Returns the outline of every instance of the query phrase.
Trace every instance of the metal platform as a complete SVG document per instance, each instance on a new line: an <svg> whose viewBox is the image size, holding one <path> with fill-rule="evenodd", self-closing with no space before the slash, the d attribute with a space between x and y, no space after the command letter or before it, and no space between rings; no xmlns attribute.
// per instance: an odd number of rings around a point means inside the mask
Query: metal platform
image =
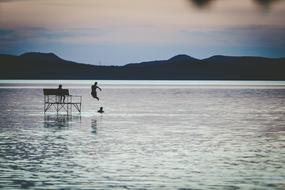
<svg viewBox="0 0 285 190"><path fill-rule="evenodd" d="M75 110L81 113L82 98L81 96L77 96L69 95L69 93L68 89L60 89L62 90L54 89L43 89L44 93L44 110L45 114L47 111L55 111L58 113L64 111L62 112L66 112L67 115L72 114L73 110Z"/></svg>

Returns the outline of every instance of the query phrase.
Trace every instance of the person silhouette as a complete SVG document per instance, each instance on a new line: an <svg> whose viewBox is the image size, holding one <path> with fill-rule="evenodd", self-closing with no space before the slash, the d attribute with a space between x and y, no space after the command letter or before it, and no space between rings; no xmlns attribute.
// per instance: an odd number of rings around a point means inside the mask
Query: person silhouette
<svg viewBox="0 0 285 190"><path fill-rule="evenodd" d="M58 94L60 95L58 95L60 98L60 102L65 102L65 95L63 95L63 93L62 89L63 91L61 83L58 87Z"/></svg>
<svg viewBox="0 0 285 190"><path fill-rule="evenodd" d="M104 113L103 107L99 107L101 108L96 112L103 114L101 113Z"/></svg>
<svg viewBox="0 0 285 190"><path fill-rule="evenodd" d="M97 82L95 82L94 85L91 86L91 96L92 94L93 98L96 98L99 102L99 99L97 95L97 90L98 88L101 92L102 90L98 85L97 87Z"/></svg>

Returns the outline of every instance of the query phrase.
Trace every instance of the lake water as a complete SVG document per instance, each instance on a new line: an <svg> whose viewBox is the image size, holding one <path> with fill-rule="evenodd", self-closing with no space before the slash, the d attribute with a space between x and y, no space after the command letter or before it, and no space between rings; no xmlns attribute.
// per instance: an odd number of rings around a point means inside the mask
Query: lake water
<svg viewBox="0 0 285 190"><path fill-rule="evenodd" d="M103 91L99 93L100 101L93 99L90 94L90 81L1 81L0 94L0 189L69 189L205 189L285 189L285 87L284 82L211 82L203 81L193 82L181 81L168 82L100 81ZM72 116L67 116L63 113L43 113L43 101L42 86L57 87L58 83L63 83L63 87L69 87L71 94L83 96L82 114L74 112ZM103 105L105 113L101 115L96 111Z"/></svg>

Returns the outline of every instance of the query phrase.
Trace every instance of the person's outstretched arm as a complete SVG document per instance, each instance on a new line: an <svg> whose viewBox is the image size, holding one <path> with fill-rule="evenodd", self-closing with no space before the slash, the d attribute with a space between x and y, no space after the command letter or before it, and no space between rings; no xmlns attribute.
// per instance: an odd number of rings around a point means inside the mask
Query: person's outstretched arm
<svg viewBox="0 0 285 190"><path fill-rule="evenodd" d="M103 90L99 87L96 87L101 91Z"/></svg>

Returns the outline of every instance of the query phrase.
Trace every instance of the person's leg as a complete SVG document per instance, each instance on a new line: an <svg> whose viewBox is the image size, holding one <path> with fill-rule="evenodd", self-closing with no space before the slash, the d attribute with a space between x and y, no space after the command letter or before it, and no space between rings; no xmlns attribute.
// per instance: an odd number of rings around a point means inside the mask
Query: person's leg
<svg viewBox="0 0 285 190"><path fill-rule="evenodd" d="M92 96L99 101L99 99L96 92L94 92L93 91Z"/></svg>

